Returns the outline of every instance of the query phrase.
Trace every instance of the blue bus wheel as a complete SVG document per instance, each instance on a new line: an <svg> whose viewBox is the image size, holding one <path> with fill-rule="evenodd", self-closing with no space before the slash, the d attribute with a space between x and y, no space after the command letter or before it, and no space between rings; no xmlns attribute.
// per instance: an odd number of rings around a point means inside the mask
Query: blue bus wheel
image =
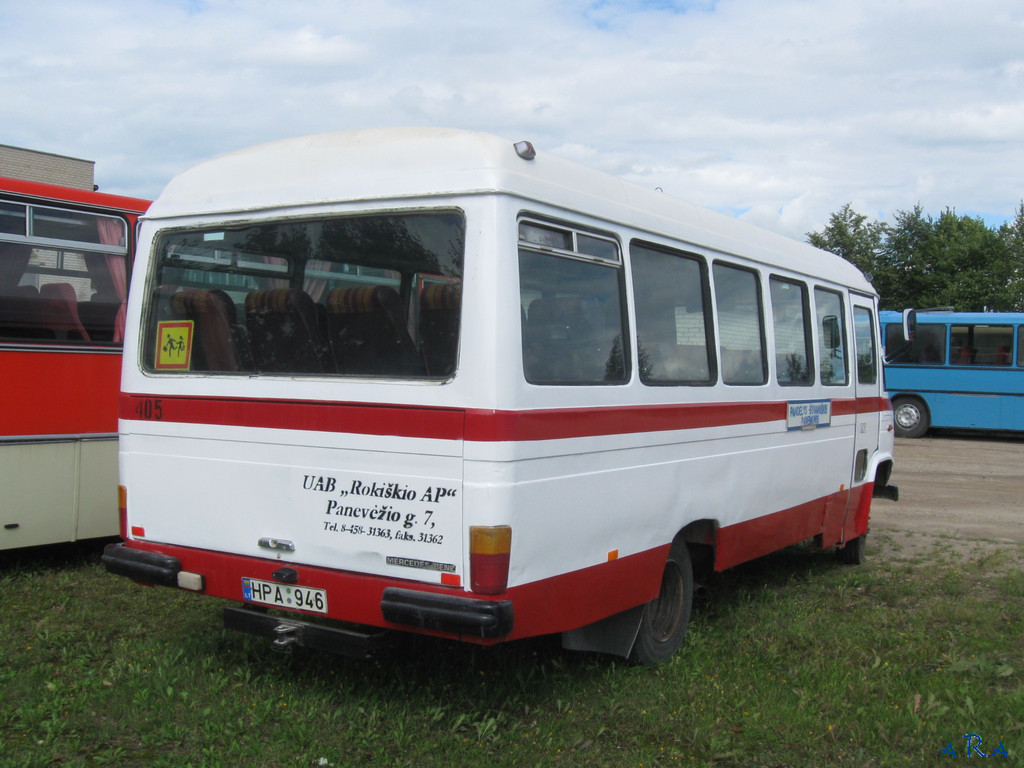
<svg viewBox="0 0 1024 768"><path fill-rule="evenodd" d="M930 425L927 408L921 400L915 397L902 397L894 400L894 425L896 437L917 438L923 436L928 430Z"/></svg>

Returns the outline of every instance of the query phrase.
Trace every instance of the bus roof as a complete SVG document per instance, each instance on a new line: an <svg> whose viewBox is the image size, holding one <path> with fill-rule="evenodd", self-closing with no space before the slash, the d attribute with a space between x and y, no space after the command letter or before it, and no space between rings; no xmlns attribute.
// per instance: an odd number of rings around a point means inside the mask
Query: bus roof
<svg viewBox="0 0 1024 768"><path fill-rule="evenodd" d="M117 210L141 213L146 211L151 201L141 199L45 183L5 177L0 177L0 190L17 194L29 198L36 198L44 201L55 200Z"/></svg>
<svg viewBox="0 0 1024 768"><path fill-rule="evenodd" d="M859 269L838 256L587 167L538 151L534 159L522 159L514 149L514 142L488 134L444 128L390 128L314 135L264 144L213 158L177 175L150 208L147 219L169 219L199 214L267 211L345 201L375 201L473 194L502 193L537 201L658 234L827 279L865 293L875 292Z"/></svg>
<svg viewBox="0 0 1024 768"><path fill-rule="evenodd" d="M1016 312L966 312L917 310L916 319L917 324L925 323L943 324L958 323L981 325L1019 324L1024 322L1024 313ZM882 323L902 322L902 313L894 310L879 311L879 318Z"/></svg>

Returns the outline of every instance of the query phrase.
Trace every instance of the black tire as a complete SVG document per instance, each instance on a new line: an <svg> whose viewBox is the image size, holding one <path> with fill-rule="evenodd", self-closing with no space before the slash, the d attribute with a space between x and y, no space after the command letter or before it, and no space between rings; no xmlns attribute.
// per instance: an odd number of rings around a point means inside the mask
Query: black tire
<svg viewBox="0 0 1024 768"><path fill-rule="evenodd" d="M896 437L917 438L922 437L930 427L930 419L926 405L917 397L899 397L894 402L894 428Z"/></svg>
<svg viewBox="0 0 1024 768"><path fill-rule="evenodd" d="M866 534L846 542L844 547L836 551L837 557L841 563L849 565L860 565L864 560L866 549Z"/></svg>
<svg viewBox="0 0 1024 768"><path fill-rule="evenodd" d="M654 666L670 658L681 646L687 631L692 607L694 590L691 560L685 542L677 541L671 547L663 575L659 596L645 605L636 639L630 657L634 662L647 666Z"/></svg>

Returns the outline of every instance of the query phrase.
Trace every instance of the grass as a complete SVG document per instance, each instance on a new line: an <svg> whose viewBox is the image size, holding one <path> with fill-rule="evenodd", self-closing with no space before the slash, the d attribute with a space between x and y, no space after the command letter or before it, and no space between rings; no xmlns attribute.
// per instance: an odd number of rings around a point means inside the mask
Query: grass
<svg viewBox="0 0 1024 768"><path fill-rule="evenodd" d="M699 603L685 647L671 662L651 671L609 657L563 652L554 638L543 638L486 649L414 636L368 663L305 651L278 655L261 639L222 630L219 600L163 589L142 587L103 572L95 545L0 554L0 766L361 766L710 766L756 768L957 764L966 758L967 734L978 734L985 753L1004 747L996 765L1024 766L1024 546L978 542L967 547L943 538L873 536L864 566L841 566L829 555L795 548L707 579L709 597ZM949 743L960 757L941 755Z"/></svg>

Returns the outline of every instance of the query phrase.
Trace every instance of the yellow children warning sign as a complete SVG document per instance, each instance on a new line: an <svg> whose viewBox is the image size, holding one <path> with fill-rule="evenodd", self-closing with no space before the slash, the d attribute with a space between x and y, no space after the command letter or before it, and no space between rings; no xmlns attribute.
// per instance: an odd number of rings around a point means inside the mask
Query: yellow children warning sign
<svg viewBox="0 0 1024 768"><path fill-rule="evenodd" d="M160 370L188 370L190 366L194 325L193 321L164 321L158 323L158 333L155 360L155 369Z"/></svg>

